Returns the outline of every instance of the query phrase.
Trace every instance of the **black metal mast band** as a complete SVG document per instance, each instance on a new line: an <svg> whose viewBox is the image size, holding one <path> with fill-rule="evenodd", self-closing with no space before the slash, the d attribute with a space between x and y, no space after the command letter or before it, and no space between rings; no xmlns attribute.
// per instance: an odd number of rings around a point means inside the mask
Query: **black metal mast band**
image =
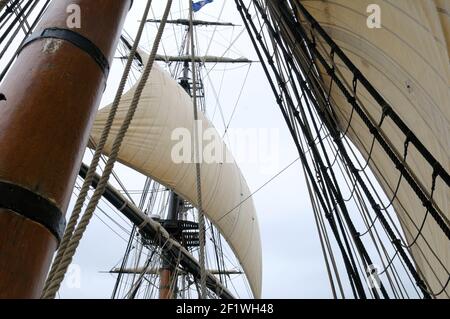
<svg viewBox="0 0 450 319"><path fill-rule="evenodd" d="M65 219L60 209L56 205L40 195L18 185L2 181L0 181L0 208L7 209L40 224L46 228L55 236L59 243L63 235L66 223Z"/></svg>
<svg viewBox="0 0 450 319"><path fill-rule="evenodd" d="M18 55L22 49L31 43L40 39L49 38L58 39L66 41L76 46L88 54L99 66L106 77L107 77L109 73L110 67L108 60L100 49L91 41L87 38L73 30L53 27L51 28L47 28L40 32L34 32L31 36L27 38L19 50Z"/></svg>

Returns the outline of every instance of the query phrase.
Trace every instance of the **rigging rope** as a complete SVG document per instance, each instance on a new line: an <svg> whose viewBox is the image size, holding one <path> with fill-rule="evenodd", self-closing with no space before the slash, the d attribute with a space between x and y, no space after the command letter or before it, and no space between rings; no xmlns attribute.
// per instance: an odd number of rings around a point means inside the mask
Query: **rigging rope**
<svg viewBox="0 0 450 319"><path fill-rule="evenodd" d="M140 40L142 36L145 25L145 21L147 17L152 0L149 0L148 2L133 45L130 52L119 86L117 91L101 136L97 146L87 174L74 207L59 248L44 287L43 296L47 294L48 287L53 280L56 271L60 265L63 256L71 239L81 213L82 208L94 177L97 168L105 145L107 141L112 125L116 115L119 104L127 82Z"/></svg>
<svg viewBox="0 0 450 319"><path fill-rule="evenodd" d="M274 64L273 57L268 51L264 38L261 34L263 31L263 25L258 29L255 25L253 19L243 1L235 0L237 7L253 44L264 71L269 81L270 86L277 100L277 103L281 111L296 145L301 159L305 166L308 175L311 181L314 181L314 176L301 146L299 140L297 128L290 117L292 114L291 110L286 110L284 104L283 94L279 93L275 83L286 84L279 78L279 74ZM352 288L355 297L358 297L354 288L354 284L357 284L360 296L365 296L360 279L352 265L350 260L340 238L337 227L331 214L329 205L329 200L324 198L317 183L312 183L314 190L325 213L342 254L342 256ZM267 58L271 68L277 78L274 80L265 62L263 53ZM259 47L257 40L262 45ZM259 20L259 16L255 15ZM287 89L284 85L283 89Z"/></svg>
<svg viewBox="0 0 450 319"><path fill-rule="evenodd" d="M255 8L259 6L260 16L257 15L257 21L261 16L264 20L264 23L260 24L260 28L258 29L254 26L253 19L248 10L248 7L243 4L243 1L236 1L239 10L250 34L253 43L257 51L259 58L263 61L259 46L264 53L266 56L268 64L270 64L273 74L269 74L267 67L264 66L264 61L263 64L264 70L269 79L271 85L284 116L297 144L298 133L295 121L296 119L308 141L308 145L311 141L310 130L307 125L302 124L299 115L299 111L290 100L291 99L290 94L286 88L286 84L291 84L291 82L295 85L295 81L288 81L284 81L279 72L284 72L281 70L277 70L274 64L274 57L278 56L276 50L272 55L267 48L273 48L274 42L269 45L263 41L265 40L262 34L264 26L268 27L270 32L271 22L267 19L268 15L256 1L253 1ZM355 177L357 184L360 184L378 218L381 219L381 223L382 223L389 236L392 240L396 249L399 252L409 271L413 276L416 282L426 297L428 296L426 288L411 263L408 257L399 245L400 241L396 238L394 233L382 214L382 209L377 205L368 188L361 177L360 173L367 174L363 171L367 166L368 162L364 165L363 169L358 169L352 162L342 142L342 137L337 135L333 127L333 115L333 110L321 105L321 100L317 100L322 96L313 96L318 93L314 90L314 95L311 94L311 88L304 86L304 88L309 95L308 97L313 103L318 112L323 123L328 124L328 129L332 130L334 142L337 144L338 150L344 157L340 159L347 165L349 165L351 174ZM428 194L421 193L420 187L414 180L409 173L407 169L404 168L401 162L401 157L395 158L397 156L391 150L389 146L380 134L377 134L380 126L382 125L384 118L390 114L384 112L382 120L378 126L376 124L368 123L371 121L364 121L374 136L379 142L388 155L397 167L400 167L401 174L398 182L399 184L403 175L412 188L423 202ZM317 152L317 148L313 145L310 144L311 149L314 153L313 163L315 163L316 171L318 168L323 172L317 177L323 188L322 183L325 183L329 189L325 188L321 191L315 187L315 192L319 192L319 200L321 195L332 195L332 199L341 200L339 197L339 189L334 189L337 185L336 179L332 175L332 179L328 178L327 177L326 169L332 169L329 162L327 159L329 165L324 170L323 163L321 160L321 154ZM356 93L356 86L359 80L365 86L367 84L355 75L353 95L346 89L342 82L338 82L335 78L334 72L327 71L334 74L333 80L338 85L338 89L342 90L349 100L353 107L352 110L352 117L354 112L361 117L364 117L358 108ZM302 41L298 40L298 37L294 40L296 44L302 43L309 45L306 48L306 45L302 48L306 54L310 53L313 57L317 55L317 53L313 55L311 51L316 49L314 44L307 43L309 40L305 35ZM444 230L446 232L445 227L442 227L442 223L440 223L438 215L432 203L426 207L434 218L438 219L438 223ZM284 56L294 71L298 71L298 66L293 63L293 60L291 55ZM280 37L279 30L275 30L273 37L277 42L280 41ZM280 94L275 87L273 82L277 82L282 93ZM412 140L410 135L407 134L408 142L412 141L413 144L417 147L416 143ZM359 241L359 239L352 235L354 241ZM391 205L392 199L389 204L385 209L388 209ZM287 109L282 105L287 102ZM436 167L434 171L439 171L439 166ZM284 45L281 42L280 46L282 50ZM373 148L373 144L375 138L372 142L371 151ZM275 2L268 2L276 6ZM276 81L273 81L272 77L276 77ZM321 56L319 55L319 62L324 63L320 60ZM300 30L304 33L303 29L299 26ZM257 44L255 38L259 41L259 45ZM280 64L277 60L278 64L278 68L280 69ZM309 64L310 68L312 71L312 64ZM397 192L396 190L394 193L394 199ZM365 260L370 264L370 259ZM298 80L304 85L304 81ZM337 156L333 163L338 160ZM354 195L354 191L352 191L352 198ZM322 180L324 176L327 180ZM255 35L253 38L252 30ZM292 88L296 94L295 88ZM329 93L328 98L324 100L329 100ZM316 105L318 101L320 105ZM330 200L327 196L326 200ZM351 226L351 222L347 225ZM281 13L286 15L286 12ZM348 224L348 219L345 215ZM324 148L323 147L322 143L319 144ZM361 246L359 249L365 247ZM315 140L311 143L314 144ZM342 210L346 213L345 209ZM346 131L348 130L348 124ZM308 174L312 174L309 171ZM303 65L303 70L305 70ZM250 24L251 30L249 27Z"/></svg>
<svg viewBox="0 0 450 319"><path fill-rule="evenodd" d="M368 265L372 264L370 257L364 245L357 235L357 232L349 215L347 208L344 203L340 189L333 171L328 172L325 166L319 150L312 145L316 166L322 177L324 190L324 194L328 193L333 204L336 217L344 239L350 259L352 269L351 274L356 279L358 293L361 298L365 298L365 293L357 269L356 264L350 250L348 241L344 230L344 226L339 216L337 208L341 212L351 232L351 237L356 245L358 251L362 256ZM288 107L291 111L296 122L300 127L304 136L311 142L313 139L307 124L304 123L300 117L300 112L296 110L288 89L280 74L275 67L272 60L272 56L268 54L267 50L261 42L261 36L258 39L264 49L278 83L286 100ZM292 56L288 54L286 50L280 42L280 37L267 20L268 16L257 2L253 1L256 8L260 11L268 30L283 53L284 58L291 64L293 61ZM310 92L297 69L294 67L295 73L301 84L302 90L310 94ZM385 298L389 298L383 286L381 286L381 290ZM324 149L324 155L328 165L330 165L328 157ZM375 296L378 297L377 290L371 289ZM255 33L258 32L252 24ZM305 104L310 105L307 99ZM295 86L291 88L296 90ZM324 148L321 142L321 148ZM305 116L302 112L304 118Z"/></svg>
<svg viewBox="0 0 450 319"><path fill-rule="evenodd" d="M30 35L45 12L51 0L46 0L46 1L37 15L29 29L16 49L12 55L8 62L3 69L0 75L0 82L1 82L10 68L18 54L22 46L25 41ZM0 54L0 59L2 59L4 53ZM3 15L0 17L0 21L2 21ZM5 14L7 14L9 10L6 10Z"/></svg>
<svg viewBox="0 0 450 319"><path fill-rule="evenodd" d="M46 298L53 298L58 290L70 263L82 237L96 208L98 203L104 192L111 174L124 138L137 108L144 88L150 75L157 52L172 3L172 0L168 0L166 7L152 50L141 79L136 89L132 102L113 144L109 158L101 178L91 200L88 205L85 212L71 238L67 245L66 251L64 251L59 265L43 297ZM149 9L152 1L148 0L146 11Z"/></svg>
<svg viewBox="0 0 450 319"><path fill-rule="evenodd" d="M449 273L447 269L440 258L436 254L433 247L432 248L426 238L422 235L422 240L427 246L430 251L443 268ZM363 171L367 182L368 182L377 197L379 202L382 202L373 185L367 174ZM361 165L353 150L348 141L346 139L342 140L345 141L354 158L355 158L358 165ZM395 229L398 236L402 238L402 234L397 228L390 215L391 214L385 214L391 221ZM416 225L415 221L411 217L407 212L406 216L410 219L417 231L419 231L420 227ZM405 231L412 237L416 236L408 227L404 227ZM432 269L428 258L423 259L428 265ZM425 256L420 246L416 246L422 255ZM407 242L403 238L402 241ZM437 277L435 278L439 281Z"/></svg>
<svg viewBox="0 0 450 319"><path fill-rule="evenodd" d="M33 5L29 10L28 12L18 12L16 13L17 17L22 16L22 18L20 22L6 44L5 44L3 49L0 54L0 60L10 48L11 44L15 41L18 34L25 24L28 26L28 30L23 30L25 35L28 36L28 35L32 30L31 31L31 26L29 26L28 19L33 12L39 1L35 1Z"/></svg>
<svg viewBox="0 0 450 319"><path fill-rule="evenodd" d="M405 179L421 201L429 210L434 219L446 236L450 239L450 229L442 215L429 199L423 188L411 174L408 167L402 162L389 144L385 139L381 131L364 112L361 107L344 86L343 82L330 70L332 70L318 50L316 46L306 36L303 27L298 27L298 35L303 37L307 41L312 54L317 57L319 62L326 70L330 77L332 77L339 88L361 119L366 125L371 133L378 141L393 163L404 175ZM384 101L383 113L391 118L404 133L407 138L430 164L430 165L444 181L450 186L450 179L447 172L433 156L428 151L412 132L406 126L390 106ZM323 38L333 44L332 46L337 53L339 49L320 27L317 22L314 22L314 29L319 31ZM357 69L351 63L351 69L355 75L364 86L370 85ZM299 5L308 19L313 19L300 3ZM373 89L366 88L370 93L377 96L380 95ZM348 60L342 52L341 59Z"/></svg>
<svg viewBox="0 0 450 319"><path fill-rule="evenodd" d="M19 23L21 23L21 17L25 15L23 14L32 6L33 9L37 4L37 2L36 2L31 1L27 2L25 6L19 10L21 11L16 14L15 13L15 17L13 21L3 33L0 37L0 43L4 43L2 42L7 38L9 34L15 26Z"/></svg>
<svg viewBox="0 0 450 319"><path fill-rule="evenodd" d="M371 133L376 137L380 144L394 163L404 174L405 178L421 200L427 203L430 212L444 231L448 237L448 230L439 215L430 202L425 199L425 195L404 166L383 138L378 129L362 111L356 101L345 87L342 82L337 79L329 66L317 50L313 40L312 43L300 24L296 23L297 28L293 28L293 19L287 11L287 7L280 11L282 16L286 19L285 23L288 23L292 31L299 31L295 35L297 39L300 38L307 44L306 54L317 58L337 84L357 113L368 127ZM346 150L338 136L334 133L334 140L339 150L342 154L346 163L350 168L352 173L365 192L372 207L379 217L389 236L398 250L406 265L424 294L425 297L430 297L424 284L419 275L414 268L410 260L401 247L400 242L396 237L390 226L385 219L382 213L360 175L360 173L353 164ZM316 101L314 96L310 96L311 101ZM409 139L413 139L412 134L407 134ZM319 111L319 115L323 118L324 114ZM328 122L326 117L322 120ZM335 50L339 49L335 46Z"/></svg>
<svg viewBox="0 0 450 319"><path fill-rule="evenodd" d="M0 11L4 9L5 8L9 1L10 0L0 0Z"/></svg>
<svg viewBox="0 0 450 319"><path fill-rule="evenodd" d="M319 223L319 217L320 213L317 204L315 200L313 191L311 187L309 179L306 179L306 181L308 192L312 206L315 221L319 237L322 252L330 284L334 299L337 299L337 295L335 285L334 283L330 266L325 248L325 243L323 237L326 234L322 234L322 229ZM339 287L341 296L344 296L343 290L340 281L338 280ZM306 170L302 164L305 177L306 175Z"/></svg>
<svg viewBox="0 0 450 319"><path fill-rule="evenodd" d="M407 150L407 146L410 142L410 137L411 136L407 135L407 140L405 144L405 150ZM401 175L398 182L397 189L399 186L399 184L401 180L401 178L404 172L406 172L406 171L401 169ZM382 120L378 126L378 128L380 127L384 119L387 115L386 112L384 112ZM397 190L394 191L394 196L391 201L387 208L389 208L390 205L395 198L395 194L397 193ZM328 70L329 72L330 73L334 75L334 67ZM333 53L335 49L336 48L332 48L332 54L331 52L332 60L334 55ZM432 196L429 196L429 199L431 203L432 201ZM428 206L427 208L427 213L425 214L428 214L429 210ZM352 108L352 113L353 115L354 108ZM436 168L433 169L436 171ZM370 181L369 179L369 183L371 183ZM350 96L349 93L348 96ZM409 179L408 182L410 182ZM384 146L386 145L381 145ZM370 159L370 154L369 157ZM420 235L420 230L419 233Z"/></svg>
<svg viewBox="0 0 450 319"><path fill-rule="evenodd" d="M247 71L242 85L236 101L233 109L232 113L223 133L222 138L224 138L228 132L229 129L232 121L234 117L241 98L249 76L252 64L251 65L250 63Z"/></svg>
<svg viewBox="0 0 450 319"><path fill-rule="evenodd" d="M189 0L190 31L192 63L192 79L193 85L192 90L194 117L194 156L196 172L196 184L197 188L198 210L199 236L199 251L200 277L200 286L201 290L200 299L207 299L205 251L205 218L203 212L201 181L201 166L200 162L201 158L200 153L200 141L199 139L197 125L199 125L198 120L197 91L197 81L195 57L195 38L193 22L193 3Z"/></svg>

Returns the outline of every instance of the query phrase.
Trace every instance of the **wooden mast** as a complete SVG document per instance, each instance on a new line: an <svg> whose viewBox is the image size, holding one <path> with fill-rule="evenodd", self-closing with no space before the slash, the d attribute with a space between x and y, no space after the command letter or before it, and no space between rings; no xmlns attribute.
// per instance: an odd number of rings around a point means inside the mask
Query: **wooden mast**
<svg viewBox="0 0 450 319"><path fill-rule="evenodd" d="M177 275L175 275L175 271L177 267L177 262L175 258L169 253L162 253L161 257L160 280L159 299L174 299L175 295ZM172 190L170 197L167 220L175 222L179 220L179 214L184 204L183 200L174 192Z"/></svg>
<svg viewBox="0 0 450 319"><path fill-rule="evenodd" d="M55 0L51 4L32 37L27 41L18 56L17 60L0 87L0 93L5 95L7 101L0 101L0 298L39 298L52 257L64 228L64 218L95 114L105 87L109 68L124 21L133 0ZM76 4L80 9L81 28L70 28L67 22Z"/></svg>

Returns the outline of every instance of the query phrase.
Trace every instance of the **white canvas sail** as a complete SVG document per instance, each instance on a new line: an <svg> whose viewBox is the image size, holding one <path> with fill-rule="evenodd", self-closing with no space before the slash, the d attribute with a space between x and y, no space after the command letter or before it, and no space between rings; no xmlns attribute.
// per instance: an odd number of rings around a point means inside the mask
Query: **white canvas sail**
<svg viewBox="0 0 450 319"><path fill-rule="evenodd" d="M178 142L172 140L172 133L179 128L187 129L193 135L194 119L192 101L186 92L164 71L155 63L149 79L144 90L133 121L125 138L119 154L119 162L155 180L174 191L188 201L197 206L196 170L194 164L186 163L176 164L172 158L172 149ZM238 166L233 162L201 163L201 175L203 206L204 213L218 228L235 253L247 277L255 297L259 299L261 295L262 267L262 258L259 227L256 212L249 188ZM111 148L112 144L129 107L135 91L134 86L122 98L105 150L107 155ZM98 142L111 106L107 106L99 111L91 133L93 140ZM203 130L212 129L212 125L202 113L198 115L203 124ZM224 143L220 140L220 145L226 150ZM232 155L228 153L226 158L233 159Z"/></svg>
<svg viewBox="0 0 450 319"><path fill-rule="evenodd" d="M449 62L450 44L450 2L445 0L347 0L321 1L299 0L356 66L390 104L396 112L446 170L450 172L450 66ZM439 292L448 281L450 266L450 243L432 217L428 214L423 233L411 250L416 265L433 292ZM416 236L425 216L425 208L404 179L393 203L407 239L411 243ZM371 156L370 167L389 198L393 197L400 174L377 142ZM433 170L414 147L410 147L406 163L410 170L430 194ZM367 160L373 137L357 115L353 114L348 135ZM438 178L433 199L447 223L450 216L450 189ZM340 125L344 131L351 116L351 107L335 85L331 93ZM398 154L403 155L405 135L387 118L381 129ZM366 113L377 123L381 119L382 110L364 89L359 89L357 95ZM369 28L367 22L373 4L378 5L381 13L381 28ZM338 67L350 89L354 75L337 59ZM321 70L325 85L329 85L329 76ZM449 297L450 286L439 297ZM316 37L321 47L320 37Z"/></svg>

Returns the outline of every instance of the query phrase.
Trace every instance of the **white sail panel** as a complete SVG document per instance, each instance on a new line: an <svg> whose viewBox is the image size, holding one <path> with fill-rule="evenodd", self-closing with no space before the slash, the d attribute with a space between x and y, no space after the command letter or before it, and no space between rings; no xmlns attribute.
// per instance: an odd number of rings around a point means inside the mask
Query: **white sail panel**
<svg viewBox="0 0 450 319"><path fill-rule="evenodd" d="M446 0L394 0L347 0L321 1L299 0L363 74L392 106L396 112L446 170L450 172L450 66L449 62L450 44L450 2ZM434 293L441 291L449 278L450 262L450 243L432 217L428 214L423 234L410 250L418 268ZM424 219L426 210L405 180L403 180L393 204L408 242L413 242ZM351 113L351 107L335 85L331 94L341 128L345 130L351 117L351 125L348 135L367 160L373 137L357 115ZM400 174L377 142L371 155L370 166L388 197L392 199ZM408 151L406 164L427 192L431 193L432 169L412 145ZM438 178L433 198L447 224L450 216L450 189ZM381 127L384 135L401 157L404 151L405 135L387 118ZM380 108L364 89L359 87L357 97L365 111L377 124L380 120L382 113ZM371 4L378 4L381 10L381 28L368 28L367 21L369 14L367 10ZM351 91L353 75L337 57L337 65ZM324 86L328 87L330 82L326 73L322 72ZM450 286L439 297L450 297ZM317 37L318 46L329 47Z"/></svg>
<svg viewBox="0 0 450 319"><path fill-rule="evenodd" d="M193 135L194 119L192 101L186 92L165 72L155 63L143 93L135 115L119 153L119 161L173 190L185 199L197 206L196 170L194 164L185 163L177 164L172 160L172 149L179 141L172 141L172 132L179 128L185 128ZM229 152L226 158L233 160L222 163L201 163L201 178L204 213L218 228L233 250L241 264L256 298L261 297L262 267L262 256L258 220L249 188L238 166ZM123 95L104 154L110 153L112 145L129 107L135 91L135 87ZM110 105L99 111L91 133L93 140L98 143L110 109ZM199 114L199 118L202 122L203 130L214 129L212 125L203 114ZM228 150L221 140L222 148Z"/></svg>

